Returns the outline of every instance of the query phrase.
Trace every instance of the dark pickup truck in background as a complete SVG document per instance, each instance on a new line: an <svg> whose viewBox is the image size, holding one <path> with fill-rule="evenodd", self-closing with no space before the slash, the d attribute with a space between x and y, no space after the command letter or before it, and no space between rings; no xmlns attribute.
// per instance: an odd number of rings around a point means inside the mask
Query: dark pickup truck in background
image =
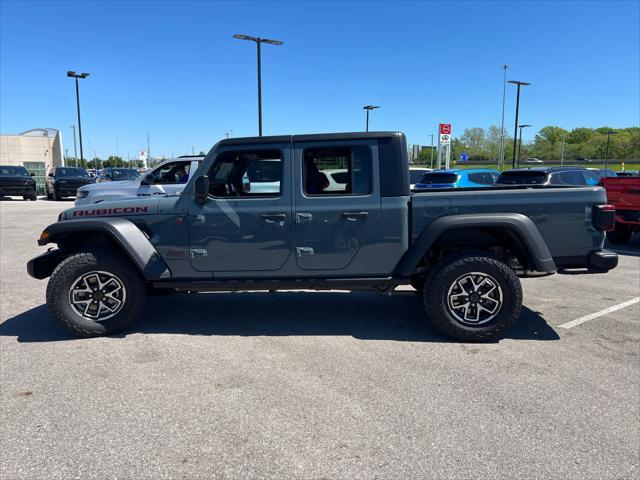
<svg viewBox="0 0 640 480"><path fill-rule="evenodd" d="M77 167L54 167L46 176L45 190L48 199L59 200L65 197L76 196L79 187L96 182L89 175L85 169Z"/></svg>
<svg viewBox="0 0 640 480"><path fill-rule="evenodd" d="M36 279L50 277L46 301L55 320L73 334L86 337L108 334L126 328L141 311L144 294L161 290L185 291L308 289L369 289L384 293L402 284L412 284L423 297L426 315L439 330L456 339L475 341L499 338L521 314L522 292L518 276L543 276L572 268L574 272L605 272L617 265L617 254L603 250L604 231L614 227L614 212L606 203L605 190L597 186L512 186L447 189L421 193L411 193L405 135L397 132L356 133L237 138L221 141L212 148L180 195L105 202L68 209L40 234L39 245L55 244L59 247L29 261L28 272ZM346 182L331 186L324 171L347 171Z"/></svg>
<svg viewBox="0 0 640 480"><path fill-rule="evenodd" d="M36 186L36 182L23 166L7 165L0 165L0 197L5 196L19 196L26 200L37 201Z"/></svg>

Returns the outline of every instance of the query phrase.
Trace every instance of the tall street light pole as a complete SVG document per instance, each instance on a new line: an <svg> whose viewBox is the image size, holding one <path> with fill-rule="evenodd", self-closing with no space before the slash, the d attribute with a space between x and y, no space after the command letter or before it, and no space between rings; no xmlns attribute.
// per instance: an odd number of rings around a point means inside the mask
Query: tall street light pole
<svg viewBox="0 0 640 480"><path fill-rule="evenodd" d="M565 143L566 135L562 135L562 139L561 156L561 167L564 163L564 157Z"/></svg>
<svg viewBox="0 0 640 480"><path fill-rule="evenodd" d="M524 124L522 125L518 125L519 130L520 129L517 158L518 158L518 166L520 166L521 155L522 135L522 129L532 126L528 124Z"/></svg>
<svg viewBox="0 0 640 480"><path fill-rule="evenodd" d="M506 83L507 71L509 67L509 64L504 64L502 67L504 71L503 86L502 106L501 127L500 147L499 158L499 168L504 164L505 148L505 144L506 138L504 126L505 109L506 87Z"/></svg>
<svg viewBox="0 0 640 480"><path fill-rule="evenodd" d="M514 138L513 151L512 164L512 168L515 168L516 162L516 149L517 145L518 123L519 108L520 96L520 92L521 86L526 86L530 85L530 83L519 81L513 80L509 80L508 83L515 84L517 85L517 96L515 116Z"/></svg>
<svg viewBox="0 0 640 480"><path fill-rule="evenodd" d="M74 78L75 80L76 97L77 105L78 127L79 138L80 148L80 152L81 166L84 162L83 155L83 150L82 133L81 126L80 111L79 90L78 79L86 79L89 75L89 73L84 73L78 74L74 71L67 71L67 77Z"/></svg>
<svg viewBox="0 0 640 480"><path fill-rule="evenodd" d="M262 136L262 103L261 80L261 44L264 43L278 46L283 44L284 42L278 40L268 39L239 34L235 34L233 38L255 42L257 47L257 67L258 89L258 122L259 136Z"/></svg>
<svg viewBox="0 0 640 480"><path fill-rule="evenodd" d="M371 110L380 108L379 106L371 105L367 105L362 107L365 111L366 109L366 130L364 131L368 132L369 130L369 113Z"/></svg>
<svg viewBox="0 0 640 480"><path fill-rule="evenodd" d="M618 133L615 131L611 130L607 132L607 140L605 156L604 169L607 169L608 161L609 148L610 144L610 139L611 135L614 135Z"/></svg>
<svg viewBox="0 0 640 480"><path fill-rule="evenodd" d="M77 148L76 141L76 136L75 125L71 125L70 128L72 128L73 132L74 151L74 155L76 167L78 166Z"/></svg>

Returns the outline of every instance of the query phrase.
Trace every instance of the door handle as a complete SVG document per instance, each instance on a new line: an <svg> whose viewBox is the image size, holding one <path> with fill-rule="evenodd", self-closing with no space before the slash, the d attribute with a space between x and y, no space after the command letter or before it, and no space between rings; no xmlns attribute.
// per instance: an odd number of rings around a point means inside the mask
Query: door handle
<svg viewBox="0 0 640 480"><path fill-rule="evenodd" d="M296 222L297 223L303 223L310 222L313 220L313 216L311 213L299 212L295 214Z"/></svg>
<svg viewBox="0 0 640 480"><path fill-rule="evenodd" d="M368 212L366 211L359 211L357 212L343 212L342 215L345 218L353 220L368 218Z"/></svg>
<svg viewBox="0 0 640 480"><path fill-rule="evenodd" d="M268 222L286 221L287 215L283 213L269 214L264 213L260 215L260 218Z"/></svg>
<svg viewBox="0 0 640 480"><path fill-rule="evenodd" d="M200 256L201 257L207 257L208 253L206 249L193 248L195 249L190 249L190 255L192 259L193 259Z"/></svg>
<svg viewBox="0 0 640 480"><path fill-rule="evenodd" d="M206 218L204 215L200 214L194 218L194 223L205 223L206 219Z"/></svg>
<svg viewBox="0 0 640 480"><path fill-rule="evenodd" d="M296 256L299 258L309 255L314 255L315 253L314 249L310 247L296 247Z"/></svg>

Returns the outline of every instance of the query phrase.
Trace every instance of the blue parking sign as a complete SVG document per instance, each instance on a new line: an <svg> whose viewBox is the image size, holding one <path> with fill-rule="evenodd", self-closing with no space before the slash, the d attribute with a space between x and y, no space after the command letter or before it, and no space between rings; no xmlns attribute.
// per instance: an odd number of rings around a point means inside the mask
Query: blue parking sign
<svg viewBox="0 0 640 480"><path fill-rule="evenodd" d="M468 153L466 152L462 152L460 156L460 161L463 162L464 162L468 161Z"/></svg>

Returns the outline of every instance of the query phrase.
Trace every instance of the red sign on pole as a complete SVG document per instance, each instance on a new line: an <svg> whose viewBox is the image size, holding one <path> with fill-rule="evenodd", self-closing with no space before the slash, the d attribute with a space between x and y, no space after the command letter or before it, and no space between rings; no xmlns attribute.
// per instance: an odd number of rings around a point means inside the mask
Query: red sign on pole
<svg viewBox="0 0 640 480"><path fill-rule="evenodd" d="M451 135L451 124L439 124L439 132L442 136L442 134Z"/></svg>

